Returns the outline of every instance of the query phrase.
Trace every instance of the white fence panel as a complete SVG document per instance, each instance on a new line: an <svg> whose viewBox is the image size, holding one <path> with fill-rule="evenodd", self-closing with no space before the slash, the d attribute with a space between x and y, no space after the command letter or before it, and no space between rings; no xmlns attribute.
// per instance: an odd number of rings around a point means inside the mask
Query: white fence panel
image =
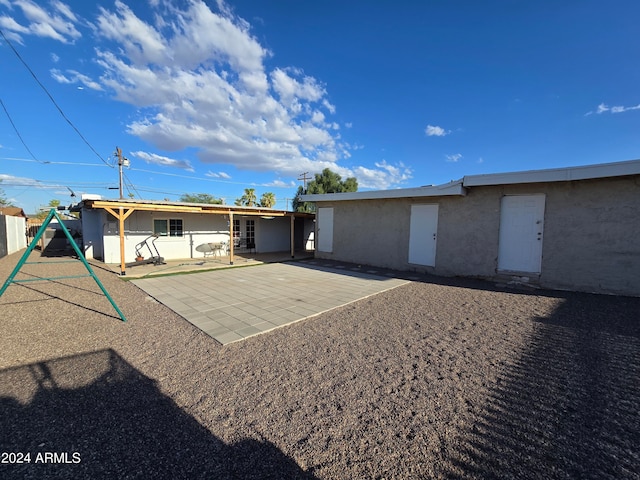
<svg viewBox="0 0 640 480"><path fill-rule="evenodd" d="M22 249L26 248L26 219L19 217L1 215L1 220L4 228L0 229L3 233L2 237L0 241L6 248L0 248L0 250L8 255L16 252Z"/></svg>

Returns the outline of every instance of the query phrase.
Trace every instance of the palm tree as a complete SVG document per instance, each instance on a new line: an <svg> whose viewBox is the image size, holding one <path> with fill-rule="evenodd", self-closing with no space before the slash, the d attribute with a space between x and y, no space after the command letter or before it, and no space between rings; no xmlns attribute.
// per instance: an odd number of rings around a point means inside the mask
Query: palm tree
<svg viewBox="0 0 640 480"><path fill-rule="evenodd" d="M253 188L245 188L243 196L239 199L239 204L245 206L254 206L256 202L257 199L255 193L255 189ZM235 202L238 203L238 201Z"/></svg>
<svg viewBox="0 0 640 480"><path fill-rule="evenodd" d="M262 194L260 201L260 206L268 208L272 208L275 206L276 202L276 198L274 193L270 192L267 192Z"/></svg>

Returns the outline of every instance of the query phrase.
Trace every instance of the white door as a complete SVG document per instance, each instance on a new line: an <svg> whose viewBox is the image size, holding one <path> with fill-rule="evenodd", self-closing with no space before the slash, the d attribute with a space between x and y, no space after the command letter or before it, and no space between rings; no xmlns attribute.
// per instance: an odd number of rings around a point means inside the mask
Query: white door
<svg viewBox="0 0 640 480"><path fill-rule="evenodd" d="M435 266L436 244L438 217L438 205L411 205L409 249L408 259L409 263L428 266Z"/></svg>
<svg viewBox="0 0 640 480"><path fill-rule="evenodd" d="M543 229L544 221L545 197L543 193L538 195L521 195L503 196L501 204L498 265L498 270L534 273L540 273L541 269Z"/></svg>
<svg viewBox="0 0 640 480"><path fill-rule="evenodd" d="M318 251L325 252L333 252L333 208L323 207L325 208L318 208L317 217Z"/></svg>

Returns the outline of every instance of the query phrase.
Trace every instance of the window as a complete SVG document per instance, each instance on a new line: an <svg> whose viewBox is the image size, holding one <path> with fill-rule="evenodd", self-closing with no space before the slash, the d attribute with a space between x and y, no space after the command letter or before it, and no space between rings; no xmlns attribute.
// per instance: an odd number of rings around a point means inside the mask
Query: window
<svg viewBox="0 0 640 480"><path fill-rule="evenodd" d="M233 234L234 238L239 238L241 235L240 224L240 220L238 219L234 219L233 222Z"/></svg>
<svg viewBox="0 0 640 480"><path fill-rule="evenodd" d="M173 237L179 236L179 237L183 236L183 223L182 219L170 219L169 222L169 235Z"/></svg>
<svg viewBox="0 0 640 480"><path fill-rule="evenodd" d="M246 223L246 230L247 244L254 244L255 246L255 220L247 220Z"/></svg>
<svg viewBox="0 0 640 480"><path fill-rule="evenodd" d="M182 237L183 235L183 219L154 219L154 226L153 230L155 234L159 236Z"/></svg>

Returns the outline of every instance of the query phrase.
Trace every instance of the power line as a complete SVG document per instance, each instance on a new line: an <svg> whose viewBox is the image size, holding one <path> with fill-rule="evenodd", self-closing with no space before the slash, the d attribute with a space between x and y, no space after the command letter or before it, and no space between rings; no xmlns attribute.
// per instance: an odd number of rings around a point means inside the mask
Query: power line
<svg viewBox="0 0 640 480"><path fill-rule="evenodd" d="M85 143L103 163L111 167L106 160L99 154L78 129L66 115L47 89L40 81L33 71L8 39L0 28L0 34L10 48L15 54L32 76L36 82L43 90L49 98L64 119L69 124Z"/></svg>
<svg viewBox="0 0 640 480"><path fill-rule="evenodd" d="M131 180L130 180L126 174L125 172L124 175L123 173L126 183L125 183L130 194L131 192L130 188L131 189L133 189L138 197L138 198L142 198L142 197Z"/></svg>
<svg viewBox="0 0 640 480"><path fill-rule="evenodd" d="M33 159L39 163L46 163L39 160L38 160L29 148L22 137L11 117L2 99L0 99L0 105L1 105L15 132L25 148L29 153L32 157Z"/></svg>
<svg viewBox="0 0 640 480"><path fill-rule="evenodd" d="M60 188L64 189L68 186L71 186L75 188L108 188L109 183L70 183L67 181L48 183L43 183L37 180L33 182L8 181L4 180L2 183L3 187L9 186L18 187L29 187L41 189L51 189Z"/></svg>
<svg viewBox="0 0 640 480"><path fill-rule="evenodd" d="M45 160L43 161L37 160L33 160L21 158L11 157L0 157L1 160L17 161L34 163L35 162L51 165L65 165L82 166L86 166L105 167L114 168L108 164L106 165L94 163L65 162L57 161L49 161Z"/></svg>
<svg viewBox="0 0 640 480"><path fill-rule="evenodd" d="M312 177L307 177L307 174L310 172L305 172L299 175L301 176L297 179L299 180L302 180L304 185L304 189L306 192L307 186L307 180L311 180Z"/></svg>

